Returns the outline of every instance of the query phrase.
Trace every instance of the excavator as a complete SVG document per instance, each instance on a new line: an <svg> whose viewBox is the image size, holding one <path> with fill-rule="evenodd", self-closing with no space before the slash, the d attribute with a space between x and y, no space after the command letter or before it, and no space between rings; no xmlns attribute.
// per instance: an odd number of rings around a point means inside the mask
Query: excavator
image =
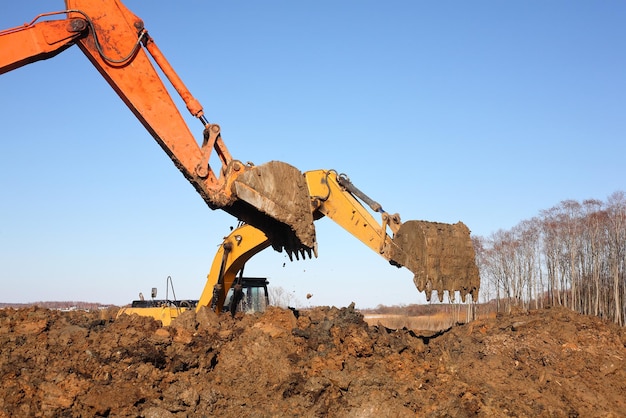
<svg viewBox="0 0 626 418"><path fill-rule="evenodd" d="M191 308L168 303L165 310L161 307L130 307L125 312L156 317L166 325L185 309L208 307L219 313L223 310L227 293L233 288L239 292L246 285L242 273L245 263L256 254L270 246L277 252L286 252L291 260L317 257L318 249L314 222L324 217L331 219L394 266L407 268L413 273L415 286L430 300L432 292L436 291L440 301L446 291L452 300L458 291L462 298L477 298L480 280L469 229L461 222L453 224L413 220L402 222L399 215L386 212L382 206L355 186L346 175L326 169L303 172L285 162L273 161L258 165L233 158L227 148L218 124L209 122L200 103L189 91L148 32L142 20L135 15L119 0L65 0L65 10L40 14L24 25L0 31L0 75L38 61L51 58L74 45L78 47L169 157L177 168L212 210L223 210L237 219L240 224L224 240L215 257L201 298ZM203 125L201 141L196 139L168 90L174 90L185 104L189 113Z"/></svg>

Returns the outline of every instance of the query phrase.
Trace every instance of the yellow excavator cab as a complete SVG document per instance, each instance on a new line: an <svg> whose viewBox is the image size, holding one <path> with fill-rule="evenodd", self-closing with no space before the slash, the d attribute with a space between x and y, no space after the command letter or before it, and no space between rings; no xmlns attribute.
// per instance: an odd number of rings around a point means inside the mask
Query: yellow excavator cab
<svg viewBox="0 0 626 418"><path fill-rule="evenodd" d="M264 312L269 304L268 279L259 277L239 277L226 294L224 305L220 308L220 312L229 312L233 315L237 312L251 313ZM162 322L162 326L169 326L174 319L184 312L190 310L197 310L199 306L199 300L180 300L174 299L156 299L156 288L152 288L152 299L146 300L140 295L140 299L132 301L131 306L121 308L116 316L136 314L142 316L151 317ZM171 277L168 276L168 291L171 284Z"/></svg>

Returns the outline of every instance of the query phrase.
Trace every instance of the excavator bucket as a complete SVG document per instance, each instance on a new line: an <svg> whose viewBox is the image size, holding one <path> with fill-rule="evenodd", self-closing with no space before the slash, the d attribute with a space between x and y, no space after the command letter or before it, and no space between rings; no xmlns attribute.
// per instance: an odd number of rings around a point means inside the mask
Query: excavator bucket
<svg viewBox="0 0 626 418"><path fill-rule="evenodd" d="M295 254L296 258L307 255L311 258L311 252L317 253L317 248L310 197L304 175L296 168L286 163L277 161L272 161L265 164L246 168L245 172L236 177L231 189L238 199L253 207L254 210L241 209L237 211L239 216L245 221L264 231L269 239L274 249L279 251L286 250L290 257Z"/></svg>
<svg viewBox="0 0 626 418"><path fill-rule="evenodd" d="M454 300L455 291L459 291L463 300L467 294L472 295L473 301L477 299L480 282L478 270L475 260L475 253L470 237L470 230L461 222L454 224L448 224L424 221L407 221L401 225L393 239L394 245L391 256L391 262L404 266L414 273L414 283L419 291L425 291L427 300L430 300L433 290L437 291L438 299L442 300L444 291L448 291L450 299Z"/></svg>

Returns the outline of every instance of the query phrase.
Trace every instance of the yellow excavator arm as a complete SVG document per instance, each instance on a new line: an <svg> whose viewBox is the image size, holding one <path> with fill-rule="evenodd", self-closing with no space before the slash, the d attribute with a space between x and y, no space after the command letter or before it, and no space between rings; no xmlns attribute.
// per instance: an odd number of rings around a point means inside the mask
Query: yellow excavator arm
<svg viewBox="0 0 626 418"><path fill-rule="evenodd" d="M424 291L429 301L433 291L437 291L438 299L442 299L445 291L453 301L457 291L464 301L469 294L475 300L478 295L480 281L469 230L463 223L449 224L424 221L409 221L403 224L398 214L389 215L381 206L353 185L346 175L339 175L333 170L315 170L304 173L310 196L312 216L316 220L327 217L336 223L394 266L407 268L414 273L414 282L419 291ZM197 308L208 306L219 312L224 304L226 296L247 261L271 244L265 233L250 225L242 225L226 236L215 257ZM308 254L294 252L288 254L290 259L304 257ZM365 205L369 206L372 211L380 213L381 217L380 223Z"/></svg>
<svg viewBox="0 0 626 418"><path fill-rule="evenodd" d="M453 224L411 220L403 223L399 214L390 214L384 211L381 205L372 199L351 183L347 176L338 174L333 170L316 170L305 173L314 209L314 219L327 216L393 265L409 269L414 275L414 282L419 291L425 291L427 300L430 300L432 292L436 290L440 301L446 290L453 301L457 290L464 301L468 294L477 299L480 283L479 275L475 260L475 253L470 237L470 230L461 222ZM361 202L380 214L381 218L380 224Z"/></svg>
<svg viewBox="0 0 626 418"><path fill-rule="evenodd" d="M463 223L451 224L423 221L409 221L403 224L398 214L389 214L376 202L351 183L347 176L338 174L333 170L316 170L303 173L311 196L312 217L316 220L327 217L336 223L395 267L405 267L414 273L414 282L419 291L424 291L428 301L435 290L440 301L447 291L450 299L454 300L457 291L464 301L468 295L475 300L478 295L480 281L469 230ZM169 302L157 307L124 308L119 314L137 314L161 320L165 326L183 312L193 307L198 310L205 306L219 313L224 307L229 290L241 285L244 266L252 257L270 246L270 240L263 232L251 225L245 224L235 229L224 239L215 256L203 291L199 300L186 307ZM301 252L288 253L290 258L307 256ZM381 222L377 221L372 212L381 214ZM229 305L232 313L232 301Z"/></svg>

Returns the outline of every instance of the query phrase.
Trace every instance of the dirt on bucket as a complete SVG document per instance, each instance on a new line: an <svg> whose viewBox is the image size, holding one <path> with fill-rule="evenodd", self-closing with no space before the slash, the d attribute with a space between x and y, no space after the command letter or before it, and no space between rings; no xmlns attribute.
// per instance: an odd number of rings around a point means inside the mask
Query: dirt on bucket
<svg viewBox="0 0 626 418"><path fill-rule="evenodd" d="M275 250L298 254L302 251L309 253L316 251L316 238L310 199L304 175L296 168L286 163L278 161L272 161L261 165L247 167L244 173L238 176L232 185L233 193L239 200L233 204L240 206L236 211L239 218L261 230L266 234ZM246 210L246 206L254 210Z"/></svg>
<svg viewBox="0 0 626 418"><path fill-rule="evenodd" d="M478 270L475 260L475 253L471 239L469 228L461 222L454 224L412 220L403 223L394 237L393 242L401 249L391 256L394 261L406 267L414 273L414 283L420 292L424 291L429 302L433 291L437 292L439 300L443 300L444 292L448 292L450 299L454 300L455 293L459 292L463 301L468 293L476 301L480 285L480 279Z"/></svg>

